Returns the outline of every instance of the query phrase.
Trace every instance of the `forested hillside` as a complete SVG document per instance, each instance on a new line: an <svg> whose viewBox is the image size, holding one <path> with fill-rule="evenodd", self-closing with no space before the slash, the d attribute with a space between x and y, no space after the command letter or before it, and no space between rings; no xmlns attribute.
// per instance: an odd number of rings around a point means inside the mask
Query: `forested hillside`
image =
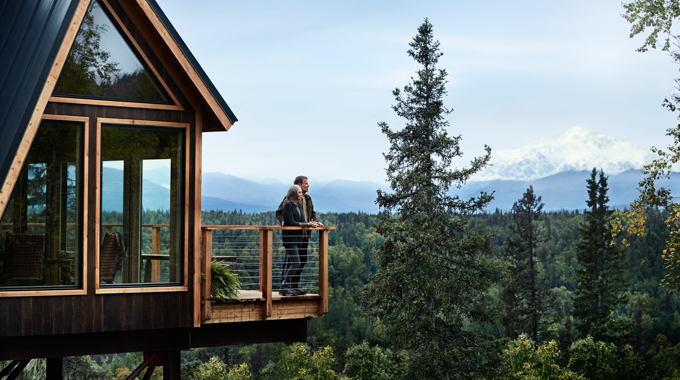
<svg viewBox="0 0 680 380"><path fill-rule="evenodd" d="M677 294L669 297L657 286L663 275L661 253L667 233L664 222L667 212L651 208L647 212L649 233L644 237L633 237L629 248L625 250L625 276L629 285L625 293L627 301L613 312L615 316L629 319L635 327L626 334L612 339L618 350L629 347L639 356L650 379L661 379L672 376L674 371L680 368L680 299ZM328 316L309 321L308 342L313 350L330 345L336 358L332 368L342 372L348 348L366 341L371 345L390 346L382 338L380 324L363 317L359 294L375 269L374 253L383 238L373 229L380 216L361 213L322 213L317 216L326 226L337 226L338 230L330 233L329 286L333 296ZM538 223L540 232L547 237L538 248L551 253L551 259L540 265L547 279L543 285L554 300L550 311L541 322L539 330L539 343L554 340L564 353L571 343L585 337L577 334L572 328L573 296L577 284L575 272L579 265L576 255L576 248L580 240L578 228L586 220L582 211L565 211L543 213ZM507 237L513 235L510 229L513 213L496 212L473 215L468 218L468 229L493 234L493 242L488 252L489 259L503 260L503 248ZM253 373L259 373L270 360L276 361L283 349L274 344L254 347L241 347L212 352L231 365L243 361L248 363ZM487 303L494 308L496 318L484 324L472 324L466 327L472 330L487 333L496 339L508 338L503 328L504 305L500 299L501 289L511 279L507 276L504 281L493 287L487 296ZM275 224L273 213L248 214L209 212L203 214L203 224L266 225Z"/></svg>
<svg viewBox="0 0 680 380"><path fill-rule="evenodd" d="M630 322L631 328L605 342L585 339L574 329L573 308L574 292L577 286L576 271L580 267L576 251L580 240L579 227L585 220L585 215L580 211L543 212L535 224L542 238L537 250L546 252L549 259L539 264L539 270L546 279L540 286L547 291L551 306L541 320L538 331L539 343L535 346L524 336L510 336L503 324L509 310L501 297L504 287L512 281L509 266L505 265L505 278L491 289L485 297L493 318L485 323L470 323L465 328L485 335L499 344L508 360L519 360L522 365L545 364L547 354L559 352L554 362L566 369L570 354L594 360L594 354L603 355L597 365L609 365L612 373L595 378L614 379L633 364L629 379L655 379L676 378L680 367L680 298L678 294L668 297L658 284L663 275L661 253L667 233L665 222L668 212L657 209L648 209L648 234L644 237L633 237L625 254L626 302L614 310L613 316ZM278 379L283 367L301 370L312 368L324 369L353 378L398 379L410 361L406 351L390 351L390 342L385 339L381 322L363 317L360 295L376 270L375 253L383 239L374 228L381 216L362 213L318 213L318 219L326 225L338 227L329 237L329 290L332 297L329 313L322 318L311 319L308 323L308 346L276 344L206 348L183 353L183 378L225 378L231 367L231 378L237 378ZM141 360L141 353L72 358L66 360L65 371L72 378L125 378ZM514 214L497 211L469 216L467 226L469 230L492 234L493 238L487 253L489 260L504 260L504 248L508 237L515 236L510 227ZM202 223L206 225L277 225L273 212L251 214L215 212L204 212ZM167 215L162 212L144 212L144 223L163 223ZM512 368L495 363L500 372L487 374L488 378L519 378L510 376ZM38 360L28 372L39 375L44 369ZM601 367L589 368L585 364L580 367L583 372L599 373ZM362 370L383 375L365 377ZM104 221L116 218L106 213ZM543 343L543 351L534 351ZM335 378L329 375L312 378ZM319 237L313 233L312 243Z"/></svg>

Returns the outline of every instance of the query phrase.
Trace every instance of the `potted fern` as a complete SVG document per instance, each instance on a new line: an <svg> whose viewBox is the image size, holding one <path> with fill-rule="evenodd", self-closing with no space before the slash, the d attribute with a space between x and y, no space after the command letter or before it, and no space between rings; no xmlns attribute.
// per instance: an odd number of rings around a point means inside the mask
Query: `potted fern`
<svg viewBox="0 0 680 380"><path fill-rule="evenodd" d="M222 300L223 301L227 299L233 299L240 300L238 292L241 288L241 283L237 276L232 272L229 264L217 261L213 259L211 263L211 297ZM204 274L202 274L202 278L205 278Z"/></svg>

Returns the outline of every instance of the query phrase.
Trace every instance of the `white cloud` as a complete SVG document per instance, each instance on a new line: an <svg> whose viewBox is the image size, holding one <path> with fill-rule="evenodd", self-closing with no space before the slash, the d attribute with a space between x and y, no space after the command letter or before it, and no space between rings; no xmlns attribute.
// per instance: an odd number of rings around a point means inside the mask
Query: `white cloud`
<svg viewBox="0 0 680 380"><path fill-rule="evenodd" d="M631 169L641 169L644 164L651 161L652 157L650 152L642 149L628 142L606 135L591 132L584 128L576 126L570 129L556 139L540 139L529 143L518 149L510 150L502 150L495 152L491 160L492 166L486 169L475 178L476 181L497 180L532 180L556 174L565 171L575 171L590 170L594 167L603 170L608 174L616 174Z"/></svg>

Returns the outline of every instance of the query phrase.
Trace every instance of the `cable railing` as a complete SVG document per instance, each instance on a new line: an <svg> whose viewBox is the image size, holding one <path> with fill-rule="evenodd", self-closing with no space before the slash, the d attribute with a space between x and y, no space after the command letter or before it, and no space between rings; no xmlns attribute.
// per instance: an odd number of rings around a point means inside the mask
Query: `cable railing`
<svg viewBox="0 0 680 380"><path fill-rule="evenodd" d="M319 313L326 314L328 306L328 230L338 229L334 227L311 228L260 226L202 226L202 273L206 274L202 286L202 322L210 318L210 308L211 304L210 289L211 284L210 267L212 259L230 264L232 272L240 279L242 288L239 295L242 300L259 301L265 302L263 317L271 316L271 301L284 299L278 292L286 262L286 254L280 236L280 230L294 230L298 237L305 234L308 238L315 229L319 235L318 241L310 241L306 251L299 251L300 261L305 263L300 272L298 288L308 293L303 298L319 298Z"/></svg>
<svg viewBox="0 0 680 380"><path fill-rule="evenodd" d="M212 243L213 260L229 264L233 273L239 278L243 291L260 291L260 265L259 230L218 230L213 232ZM316 292L318 285L318 242L309 242L306 250L300 250L299 255L300 260L303 265L299 276L298 288L309 293ZM272 284L274 290L278 289L278 285L282 283L286 258L285 249L282 245L277 233L274 233L274 238L272 244ZM294 237L303 238L302 231Z"/></svg>

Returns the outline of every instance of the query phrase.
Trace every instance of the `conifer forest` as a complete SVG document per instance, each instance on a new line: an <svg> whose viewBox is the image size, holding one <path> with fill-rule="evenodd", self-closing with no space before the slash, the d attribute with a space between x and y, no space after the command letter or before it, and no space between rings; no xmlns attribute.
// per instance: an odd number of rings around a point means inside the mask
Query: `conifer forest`
<svg viewBox="0 0 680 380"><path fill-rule="evenodd" d="M512 253L522 234L516 232L521 219L529 220L528 215L518 216L519 207L512 211L482 212L465 217L467 231L492 236L483 258L489 262L503 263L501 278L482 295L478 304L489 316L484 320L465 320L461 329L475 337L486 349L483 367L473 372L442 374L441 378L534 379L586 378L591 379L674 379L680 372L680 298L678 294L669 295L659 284L664 275L662 252L669 233L665 223L670 211L654 208L646 209L648 233L643 237L633 237L628 248L618 258L625 287L617 292L615 304L597 325L583 322L598 320L588 314L591 307L576 308L586 266L580 260L589 213L582 210L537 213L531 223L535 236L535 272L528 271L528 257L521 260ZM367 316L364 298L368 284L377 271L376 254L385 239L375 229L382 215L359 213L318 213L319 220L328 226L337 226L338 230L330 234L329 289L333 296L328 315L308 321L308 343L288 345L282 343L197 349L182 354L184 379L369 379L434 378L411 373L423 368L409 369L418 354L408 347L396 347L390 342L383 321ZM66 358L65 373L72 379L125 379L143 358L141 353ZM273 213L245 214L237 211L227 212L203 212L203 224L248 225L270 225L275 218ZM526 279L535 274L537 291L541 293L540 307L533 306ZM41 362L35 359L22 375L27 378L41 378ZM588 199L587 184L583 185L584 202ZM312 245L318 237L313 233Z"/></svg>

